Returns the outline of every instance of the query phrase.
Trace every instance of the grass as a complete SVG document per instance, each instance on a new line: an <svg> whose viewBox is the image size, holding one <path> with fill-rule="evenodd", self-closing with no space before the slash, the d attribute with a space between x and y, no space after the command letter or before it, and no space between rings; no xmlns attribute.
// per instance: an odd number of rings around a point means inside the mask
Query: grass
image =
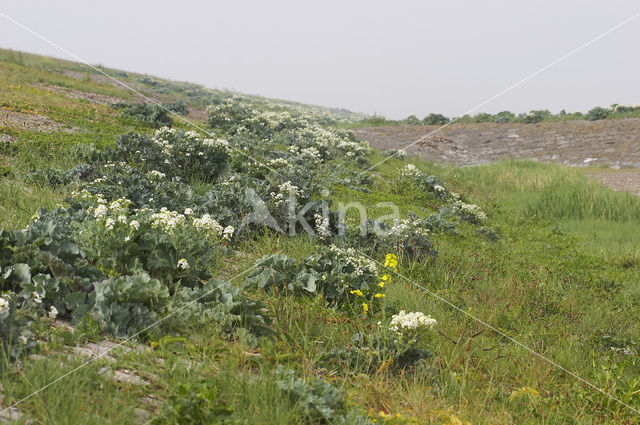
<svg viewBox="0 0 640 425"><path fill-rule="evenodd" d="M606 398L545 361L425 292L423 287L640 409L637 350L640 331L637 314L640 298L639 198L611 191L587 179L581 170L529 161L506 161L482 167L455 168L414 161L422 171L440 176L448 187L483 207L501 237L495 244L462 225L463 236L437 235L432 239L440 255L436 264L410 262L401 255L400 274L388 289L386 301L390 306L432 314L439 322L431 342L435 355L431 368L417 373L393 374L385 370L368 371L364 364L346 365L336 361L331 350L347 347L354 332L367 332L369 324L335 309L327 309L321 301L253 292L249 295L266 303L276 337L253 342L241 336L230 340L206 323L196 323L177 337L166 337L130 353L115 354L115 363L95 362L37 394L18 408L40 423L133 423L138 415L168 420L162 407L193 408L198 403L210 410L230 411L237 423L298 423L301 408L279 391L274 372L279 364L295 369L303 377L319 376L345 392L347 404L383 421L380 413L403 416L407 423L455 424L458 418L475 424L572 424L639 423L628 409ZM12 110L34 111L83 130L75 133L42 133L5 128L0 130L18 140L0 150L0 163L11 171L0 178L0 228L22 228L38 208L63 202L71 187L53 189L26 182L28 172L45 167L69 168L79 161L69 148L81 143L111 144L119 133L149 130L121 118L110 108L43 92L30 84L39 81L129 99L121 90L87 79L78 80L59 74L60 69L84 69L73 63L24 56L0 60L2 105ZM44 325L40 332L43 358L24 359L21 370L5 363L0 379L3 386L2 406L18 400L79 365L80 359L67 355L70 346L105 337L89 325L66 331ZM426 195L393 185L395 174L406 162L392 158L375 169L376 178L371 194L338 187L333 194L335 202L359 201L375 212L387 211L378 203L392 200L404 212L424 213L434 209ZM307 237L291 237L266 233L248 241L223 263L219 275L231 277L247 269L258 257L277 252L301 258L312 253L315 242ZM147 385L113 381L108 374L115 369L132 370L147 380ZM537 390L539 397L510 397L525 386ZM634 355L623 355L611 348L632 348ZM382 158L378 152L370 158L373 164Z"/></svg>

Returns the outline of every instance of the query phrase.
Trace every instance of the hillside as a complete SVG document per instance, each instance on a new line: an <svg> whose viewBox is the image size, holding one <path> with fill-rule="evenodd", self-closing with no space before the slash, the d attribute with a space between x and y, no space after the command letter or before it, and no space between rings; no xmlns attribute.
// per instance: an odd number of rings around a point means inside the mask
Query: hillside
<svg viewBox="0 0 640 425"><path fill-rule="evenodd" d="M288 424L640 424L640 328L637 317L640 300L640 197L607 189L586 177L583 169L523 160L459 168L411 155L389 159L343 126L362 117L350 112L227 92L99 67L164 107L149 104L104 76L80 64L2 50L0 57L0 287L0 332L3 360L0 370L0 421L21 423Z"/></svg>

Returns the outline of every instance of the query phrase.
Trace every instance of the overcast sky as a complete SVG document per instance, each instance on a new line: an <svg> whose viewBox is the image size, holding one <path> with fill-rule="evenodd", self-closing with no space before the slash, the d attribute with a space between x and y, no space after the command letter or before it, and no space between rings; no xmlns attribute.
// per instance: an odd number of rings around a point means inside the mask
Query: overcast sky
<svg viewBox="0 0 640 425"><path fill-rule="evenodd" d="M338 107L395 118L438 112L450 116L458 116L640 11L640 2L629 0L557 0L519 1L515 0L423 1L268 1L119 1L60 1L0 0L0 11L90 63L203 84L213 88L227 88L246 93ZM587 110L596 105L640 104L640 17L474 112L527 111L532 109ZM72 59L62 52L0 17L0 47Z"/></svg>

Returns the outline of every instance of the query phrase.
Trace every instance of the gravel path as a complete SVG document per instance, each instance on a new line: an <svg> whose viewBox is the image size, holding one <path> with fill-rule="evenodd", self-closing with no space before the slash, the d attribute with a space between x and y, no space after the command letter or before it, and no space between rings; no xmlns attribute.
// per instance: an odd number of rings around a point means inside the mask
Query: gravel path
<svg viewBox="0 0 640 425"><path fill-rule="evenodd" d="M627 191L635 195L640 196L640 169L635 169L631 170L627 170L621 171L615 170L599 172L588 172L587 176L596 179L604 185L609 187L614 190L619 191Z"/></svg>

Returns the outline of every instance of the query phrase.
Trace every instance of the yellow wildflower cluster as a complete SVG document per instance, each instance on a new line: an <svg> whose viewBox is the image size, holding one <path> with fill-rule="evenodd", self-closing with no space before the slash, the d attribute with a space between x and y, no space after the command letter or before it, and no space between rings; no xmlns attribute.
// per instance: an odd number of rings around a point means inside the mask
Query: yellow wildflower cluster
<svg viewBox="0 0 640 425"><path fill-rule="evenodd" d="M385 258L385 261L384 266L390 268L395 272L397 272L398 261L398 257L394 254L387 254Z"/></svg>
<svg viewBox="0 0 640 425"><path fill-rule="evenodd" d="M376 285L382 289L371 288L364 291L360 289L354 289L349 291L350 294L363 298L362 307L364 315L367 315L371 306L373 306L376 300L380 300L386 296L383 292L386 284L391 282L392 278L390 274L384 274L380 277L380 281ZM385 256L384 266L391 269L395 272L397 272L398 258L395 254L390 253Z"/></svg>
<svg viewBox="0 0 640 425"><path fill-rule="evenodd" d="M525 386L511 392L509 397L509 401L515 401L513 400L524 399L535 400L539 398L539 393L536 389L526 386Z"/></svg>

